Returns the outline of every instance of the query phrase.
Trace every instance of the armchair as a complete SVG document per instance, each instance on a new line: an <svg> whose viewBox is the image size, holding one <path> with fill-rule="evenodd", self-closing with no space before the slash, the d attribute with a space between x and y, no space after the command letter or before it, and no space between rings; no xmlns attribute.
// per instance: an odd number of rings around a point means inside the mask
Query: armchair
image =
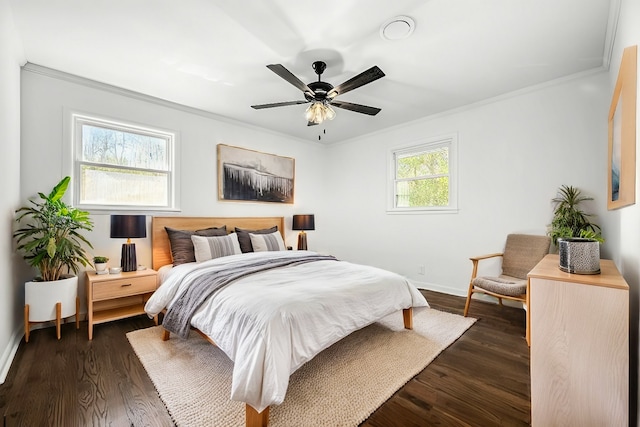
<svg viewBox="0 0 640 427"><path fill-rule="evenodd" d="M473 293L481 293L498 298L500 306L503 299L519 301L527 305L527 275L544 256L549 253L551 239L547 236L516 234L511 234L507 236L504 252L485 255L470 258L473 264L473 268L463 315L467 317ZM479 261L496 257L502 257L502 273L497 277L482 276L477 278Z"/></svg>

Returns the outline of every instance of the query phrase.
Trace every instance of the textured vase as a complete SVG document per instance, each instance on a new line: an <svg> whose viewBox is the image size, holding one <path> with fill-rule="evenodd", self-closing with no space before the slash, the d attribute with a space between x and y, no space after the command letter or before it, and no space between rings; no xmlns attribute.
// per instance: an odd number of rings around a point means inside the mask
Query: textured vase
<svg viewBox="0 0 640 427"><path fill-rule="evenodd" d="M563 271L570 273L581 274L600 274L600 261L599 242L593 239L577 238L558 238L559 258L559 268Z"/></svg>

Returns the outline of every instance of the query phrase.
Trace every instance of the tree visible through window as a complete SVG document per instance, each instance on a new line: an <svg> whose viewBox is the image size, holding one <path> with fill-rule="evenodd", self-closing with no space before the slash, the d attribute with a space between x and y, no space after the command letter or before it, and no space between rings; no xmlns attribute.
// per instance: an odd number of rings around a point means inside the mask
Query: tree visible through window
<svg viewBox="0 0 640 427"><path fill-rule="evenodd" d="M172 208L172 155L174 134L79 116L74 116L76 149L77 204L81 206L98 207L167 208Z"/></svg>
<svg viewBox="0 0 640 427"><path fill-rule="evenodd" d="M422 210L455 209L455 192L453 186L455 180L452 174L454 167L454 138L447 138L417 146L399 149L392 152L393 182L393 205L391 210Z"/></svg>

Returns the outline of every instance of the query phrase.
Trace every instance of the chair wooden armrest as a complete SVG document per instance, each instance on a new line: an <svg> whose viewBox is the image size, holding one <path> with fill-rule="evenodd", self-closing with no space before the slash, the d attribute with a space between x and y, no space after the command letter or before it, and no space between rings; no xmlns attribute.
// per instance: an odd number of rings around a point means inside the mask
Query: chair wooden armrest
<svg viewBox="0 0 640 427"><path fill-rule="evenodd" d="M501 256L503 256L503 253L493 253L491 254L483 255L475 257L471 257L470 260L475 262L476 261Z"/></svg>
<svg viewBox="0 0 640 427"><path fill-rule="evenodd" d="M475 257L469 257L473 264L472 274L470 279L469 288L464 310L464 316L466 317L468 313L470 301L471 301L471 296L474 291L473 280L477 277L478 267L479 261L486 259L503 256L503 253L491 253L493 254L488 254ZM500 299L500 305L502 302Z"/></svg>
<svg viewBox="0 0 640 427"><path fill-rule="evenodd" d="M491 253L493 254L488 254L470 258L473 264L473 269L471 279L472 280L477 277L478 264L480 260L482 260L496 257L503 256L503 253Z"/></svg>

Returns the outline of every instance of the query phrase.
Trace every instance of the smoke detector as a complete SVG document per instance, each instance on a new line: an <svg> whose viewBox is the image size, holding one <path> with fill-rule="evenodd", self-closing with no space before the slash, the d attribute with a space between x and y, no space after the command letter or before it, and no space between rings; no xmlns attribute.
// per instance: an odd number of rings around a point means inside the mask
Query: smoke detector
<svg viewBox="0 0 640 427"><path fill-rule="evenodd" d="M412 34L415 28L415 23L413 19L407 16L398 16L388 20L380 26L380 35L383 39L392 41L406 39Z"/></svg>

